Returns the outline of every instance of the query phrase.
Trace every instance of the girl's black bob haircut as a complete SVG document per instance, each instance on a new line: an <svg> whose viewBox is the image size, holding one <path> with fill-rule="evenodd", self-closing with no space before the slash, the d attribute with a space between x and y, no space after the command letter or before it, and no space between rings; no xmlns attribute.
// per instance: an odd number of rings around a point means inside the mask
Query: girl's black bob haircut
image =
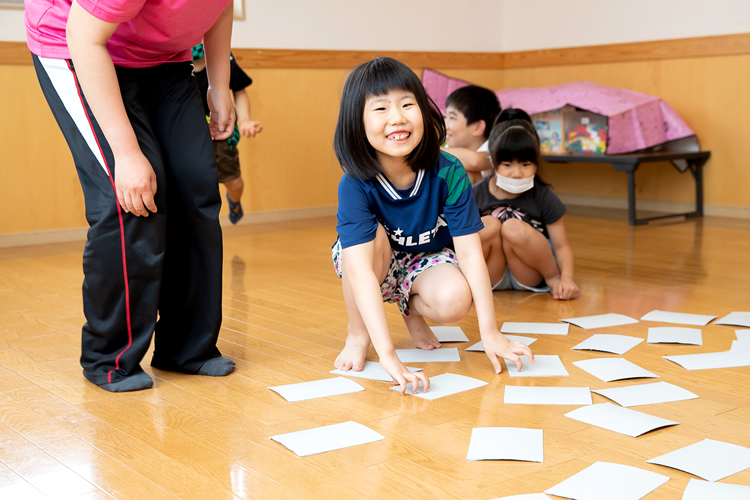
<svg viewBox="0 0 750 500"><path fill-rule="evenodd" d="M445 141L446 131L443 117L436 104L427 94L421 82L415 73L404 64L392 58L382 57L370 61L355 68L348 78L344 86L334 140L334 147L338 161L346 174L361 180L371 180L382 172L382 168L377 161L375 151L366 138L364 123L364 108L366 100L371 97L385 95L394 90L402 90L413 94L421 111L424 127L423 137L420 143L406 158L407 164L415 171L432 168L438 164L441 144Z"/></svg>
<svg viewBox="0 0 750 500"><path fill-rule="evenodd" d="M536 165L535 183L543 185L549 185L543 178L541 170L541 157L539 136L528 114L522 110L510 108L501 112L497 119L488 139L491 158L494 170L502 163L515 161L522 162L530 162Z"/></svg>

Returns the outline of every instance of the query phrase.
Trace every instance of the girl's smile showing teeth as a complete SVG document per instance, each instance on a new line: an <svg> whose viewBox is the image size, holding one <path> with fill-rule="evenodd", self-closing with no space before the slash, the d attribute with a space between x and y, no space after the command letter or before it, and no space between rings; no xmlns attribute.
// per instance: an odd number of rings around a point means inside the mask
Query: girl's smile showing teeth
<svg viewBox="0 0 750 500"><path fill-rule="evenodd" d="M388 135L387 138L392 141L398 142L403 141L409 138L411 134L412 133L410 133L406 131L398 131Z"/></svg>

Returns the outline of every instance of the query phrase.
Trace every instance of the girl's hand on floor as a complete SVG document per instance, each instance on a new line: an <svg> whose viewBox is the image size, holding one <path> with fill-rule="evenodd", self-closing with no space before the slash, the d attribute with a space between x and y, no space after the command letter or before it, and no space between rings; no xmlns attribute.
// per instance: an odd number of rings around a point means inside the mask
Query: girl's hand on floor
<svg viewBox="0 0 750 500"><path fill-rule="evenodd" d="M579 294L579 288L573 280L572 278L566 277L562 277L557 280L549 284L551 293L554 299L559 300L569 300L577 298Z"/></svg>
<svg viewBox="0 0 750 500"><path fill-rule="evenodd" d="M482 335L483 346L486 354L492 363L496 374L502 373L502 366L499 357L515 363L519 372L522 370L522 361L519 356L523 355L528 357L533 364L535 360L533 354L529 347L520 342L508 340L505 336L498 332L488 335Z"/></svg>
<svg viewBox="0 0 750 500"><path fill-rule="evenodd" d="M422 382L424 393L428 392L430 383L428 377L422 372L411 373L398 358L394 353L392 356L381 357L380 360L381 365L392 378L394 385L399 385L401 395L405 395L407 383L412 383L412 394L416 394L419 386L419 382Z"/></svg>

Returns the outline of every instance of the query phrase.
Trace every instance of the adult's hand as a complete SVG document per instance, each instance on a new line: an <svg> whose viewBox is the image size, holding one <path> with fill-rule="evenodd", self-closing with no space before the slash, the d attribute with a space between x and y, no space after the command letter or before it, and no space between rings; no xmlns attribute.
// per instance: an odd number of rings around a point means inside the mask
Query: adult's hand
<svg viewBox="0 0 750 500"><path fill-rule="evenodd" d="M115 184L118 201L125 211L134 215L148 217L150 211L156 214L157 208L154 199L157 188L156 177L152 166L139 149L138 151L115 157Z"/></svg>

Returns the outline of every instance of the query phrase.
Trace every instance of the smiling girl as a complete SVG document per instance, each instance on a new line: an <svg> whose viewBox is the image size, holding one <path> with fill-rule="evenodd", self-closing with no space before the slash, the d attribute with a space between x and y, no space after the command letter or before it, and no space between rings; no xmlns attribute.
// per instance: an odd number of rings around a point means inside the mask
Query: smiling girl
<svg viewBox="0 0 750 500"><path fill-rule="evenodd" d="M480 233L486 263L493 290L523 290L535 292L549 292L554 299L565 300L576 298L580 291L573 278L574 259L563 221L567 208L539 174L540 153L538 136L528 115L520 110L508 109L501 113L490 135L489 148L495 172L475 185L473 191L482 216L484 228Z"/></svg>
<svg viewBox="0 0 750 500"><path fill-rule="evenodd" d="M379 356L381 364L405 394L406 382L412 382L412 391L416 392L419 380L428 390L429 382L424 373L410 373L396 356L383 302L396 302L415 345L424 350L441 346L424 319L451 324L464 317L474 302L485 351L498 374L501 370L499 356L515 363L520 371L522 363L518 355L533 356L529 348L519 342L512 342L498 332L491 290L479 235L482 225L466 174L458 159L439 150L445 136L445 124L437 106L430 100L417 76L404 64L389 58L379 58L355 68L344 87L334 143L337 157L344 171L338 189L337 240L332 249L333 266L342 279L344 298L349 318L346 346L335 361L335 368L362 371L371 340Z"/></svg>

